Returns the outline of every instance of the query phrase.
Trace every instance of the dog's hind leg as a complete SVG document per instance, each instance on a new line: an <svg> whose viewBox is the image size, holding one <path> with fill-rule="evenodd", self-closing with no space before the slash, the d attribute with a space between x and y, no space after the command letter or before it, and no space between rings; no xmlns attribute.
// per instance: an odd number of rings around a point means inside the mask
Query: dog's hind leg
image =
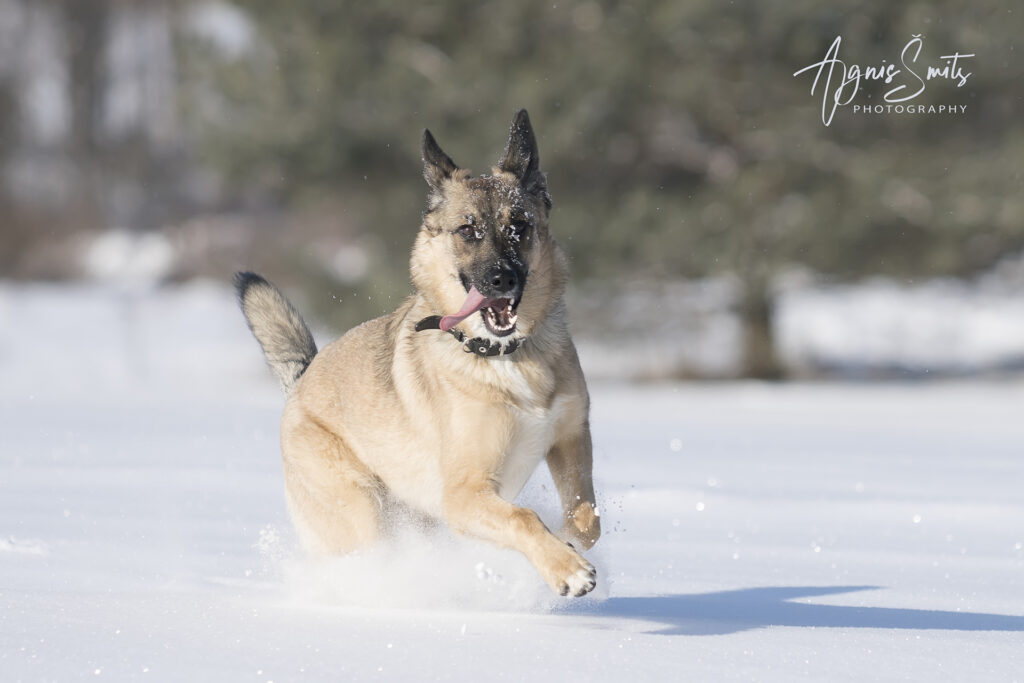
<svg viewBox="0 0 1024 683"><path fill-rule="evenodd" d="M310 420L301 420L286 424L282 425L282 443L286 496L290 514L302 545L307 552L316 555L333 555L346 553L372 544L380 537L383 487L379 480L356 458L342 441Z"/></svg>

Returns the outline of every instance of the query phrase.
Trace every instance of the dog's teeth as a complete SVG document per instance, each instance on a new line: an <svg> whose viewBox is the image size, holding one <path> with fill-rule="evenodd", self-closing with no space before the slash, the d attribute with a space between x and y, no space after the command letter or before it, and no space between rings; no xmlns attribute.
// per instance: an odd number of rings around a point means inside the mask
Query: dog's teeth
<svg viewBox="0 0 1024 683"><path fill-rule="evenodd" d="M510 331L515 328L517 317L511 302L507 302L500 310L492 307L486 307L483 311L486 322L493 332L498 333L502 333Z"/></svg>

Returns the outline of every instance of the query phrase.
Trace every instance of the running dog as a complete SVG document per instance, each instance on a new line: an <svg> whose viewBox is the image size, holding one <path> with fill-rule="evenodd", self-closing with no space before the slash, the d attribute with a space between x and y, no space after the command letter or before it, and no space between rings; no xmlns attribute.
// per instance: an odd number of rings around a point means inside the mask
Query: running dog
<svg viewBox="0 0 1024 683"><path fill-rule="evenodd" d="M491 173L473 177L443 152L428 129L423 132L422 152L429 199L411 255L412 293L395 312L360 325L318 352L309 330L296 310L272 284L252 273L236 274L237 294L248 324L288 397L280 428L287 504L303 547L315 554L341 554L372 544L380 537L389 500L446 522L452 529L523 553L556 593L581 597L596 587L596 569L579 553L595 544L601 532L593 485L588 391L568 328L564 298L568 261L549 231L550 200L545 173L540 172L537 142L526 110L515 115L505 152ZM561 499L565 525L557 536L533 512L512 502L542 459L548 464Z"/></svg>

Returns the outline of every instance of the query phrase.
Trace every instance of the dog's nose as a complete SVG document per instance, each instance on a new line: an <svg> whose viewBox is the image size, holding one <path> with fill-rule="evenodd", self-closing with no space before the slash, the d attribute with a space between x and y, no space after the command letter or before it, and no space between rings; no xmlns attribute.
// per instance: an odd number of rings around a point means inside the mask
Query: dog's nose
<svg viewBox="0 0 1024 683"><path fill-rule="evenodd" d="M495 291L499 293L509 293L517 289L519 278L515 271L510 268L498 266L492 269L488 275L488 282Z"/></svg>

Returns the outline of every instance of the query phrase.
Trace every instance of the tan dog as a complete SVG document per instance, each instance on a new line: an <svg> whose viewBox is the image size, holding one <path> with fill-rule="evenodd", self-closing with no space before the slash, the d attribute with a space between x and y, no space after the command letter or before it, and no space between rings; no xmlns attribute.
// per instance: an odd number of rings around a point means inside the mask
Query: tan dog
<svg viewBox="0 0 1024 683"><path fill-rule="evenodd" d="M565 521L562 536L590 549L601 534L593 487L588 391L567 326L563 293L567 276L567 260L547 228L550 202L529 117L524 109L515 116L504 157L491 174L473 177L455 165L424 130L423 156L429 189L428 206L410 260L415 292L393 313L358 326L318 353L303 320L276 288L255 274L239 273L235 279L245 317L288 395L281 431L286 493L289 509L303 545L313 553L340 554L371 544L379 537L388 502L393 500L433 517L443 517L453 529L522 552L558 594L580 596L595 588L596 570L571 545L552 534L533 511L512 503L542 458L546 459L561 498Z"/></svg>

